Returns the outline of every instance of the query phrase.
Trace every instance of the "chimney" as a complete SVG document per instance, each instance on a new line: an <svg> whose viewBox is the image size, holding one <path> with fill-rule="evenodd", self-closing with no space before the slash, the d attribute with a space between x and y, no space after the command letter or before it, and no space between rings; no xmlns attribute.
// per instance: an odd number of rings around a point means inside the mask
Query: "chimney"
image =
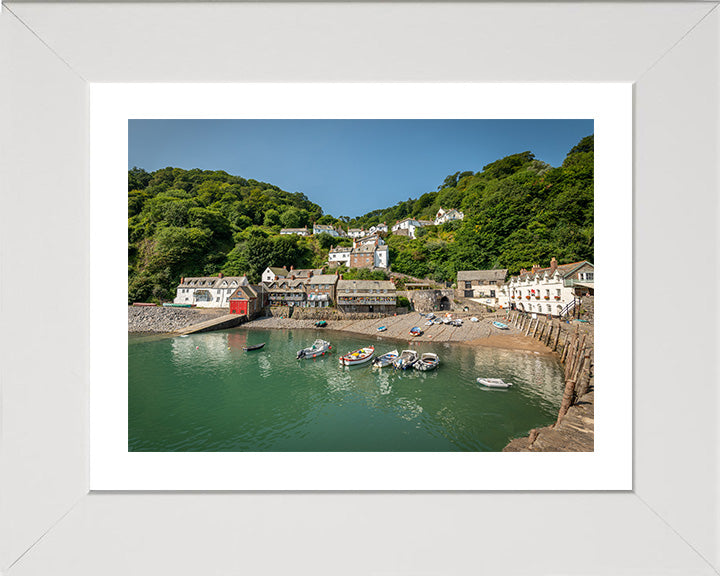
<svg viewBox="0 0 720 576"><path fill-rule="evenodd" d="M520 271L520 275L523 275L527 273L527 270L525 268L521 268Z"/></svg>
<svg viewBox="0 0 720 576"><path fill-rule="evenodd" d="M224 276L222 272L218 273L218 278L223 278Z"/></svg>
<svg viewBox="0 0 720 576"><path fill-rule="evenodd" d="M343 278L343 274L340 274L339 276L339 280L342 280Z"/></svg>
<svg viewBox="0 0 720 576"><path fill-rule="evenodd" d="M179 283L184 284L184 277L181 277L181 282Z"/></svg>
<svg viewBox="0 0 720 576"><path fill-rule="evenodd" d="M292 265L291 264L290 271L293 271L294 270L294 266Z"/></svg>
<svg viewBox="0 0 720 576"><path fill-rule="evenodd" d="M541 268L537 264L532 266L531 272L534 274Z"/></svg>
<svg viewBox="0 0 720 576"><path fill-rule="evenodd" d="M558 267L558 263L555 257L554 256L551 260L550 265L550 273L551 275L554 274L554 273Z"/></svg>

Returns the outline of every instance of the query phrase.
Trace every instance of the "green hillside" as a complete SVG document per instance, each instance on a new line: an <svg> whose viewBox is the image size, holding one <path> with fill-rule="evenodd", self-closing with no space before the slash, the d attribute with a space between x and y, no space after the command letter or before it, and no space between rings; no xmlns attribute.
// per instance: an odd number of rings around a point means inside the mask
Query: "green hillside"
<svg viewBox="0 0 720 576"><path fill-rule="evenodd" d="M562 166L555 168L535 159L530 151L512 155L487 165L479 172L461 172L448 176L437 190L348 221L351 227L366 227L385 221L390 226L404 217L432 220L440 206L464 211L465 220L419 229L417 239L388 235L392 270L416 276L452 281L457 270L499 267L507 268L513 273L537 263L546 264L553 255L561 262L593 258L593 136L588 136L570 151ZM286 192L273 185L216 171L167 168L150 173L136 167L128 172L129 301L156 301L171 298L181 276L225 274L230 275L248 274L256 282L266 265L307 267L323 265L330 245L339 241L326 235L306 238L279 235L280 228L340 222L302 194Z"/></svg>

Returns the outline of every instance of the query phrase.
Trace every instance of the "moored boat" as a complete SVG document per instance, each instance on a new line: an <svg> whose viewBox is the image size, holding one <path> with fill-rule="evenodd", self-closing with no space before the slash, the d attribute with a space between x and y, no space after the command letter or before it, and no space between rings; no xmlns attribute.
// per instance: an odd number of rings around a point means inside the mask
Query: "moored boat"
<svg viewBox="0 0 720 576"><path fill-rule="evenodd" d="M162 305L163 307L184 308L191 308L193 304L188 304L168 303L163 303ZM145 305L151 305L149 304L142 304Z"/></svg>
<svg viewBox="0 0 720 576"><path fill-rule="evenodd" d="M428 371L437 368L440 362L438 355L433 353L423 353L414 365L414 368L421 371Z"/></svg>
<svg viewBox="0 0 720 576"><path fill-rule="evenodd" d="M383 326L378 327L377 330L378 332L382 332L387 330L387 327L383 325Z"/></svg>
<svg viewBox="0 0 720 576"><path fill-rule="evenodd" d="M401 354L396 358L393 364L396 368L405 370L412 367L417 361L419 356L417 351L411 350L403 350Z"/></svg>
<svg viewBox="0 0 720 576"><path fill-rule="evenodd" d="M388 366L392 364L397 359L399 354L397 350L394 350L373 359L373 367L380 368Z"/></svg>
<svg viewBox="0 0 720 576"><path fill-rule="evenodd" d="M265 343L266 342L262 342L262 343L254 345L246 346L242 347L245 351L249 351L258 350L264 347Z"/></svg>
<svg viewBox="0 0 720 576"><path fill-rule="evenodd" d="M374 354L374 347L370 346L356 350L340 357L340 364L348 366L362 364L369 361Z"/></svg>
<svg viewBox="0 0 720 576"><path fill-rule="evenodd" d="M482 385L491 388L509 388L513 383L505 382L499 378L477 378L477 382Z"/></svg>
<svg viewBox="0 0 720 576"><path fill-rule="evenodd" d="M321 339L316 339L312 346L303 349L297 352L297 359L304 359L315 358L323 355L330 352L332 348L329 342Z"/></svg>
<svg viewBox="0 0 720 576"><path fill-rule="evenodd" d="M429 320L425 322L426 327L427 326L431 326L433 325L433 321L431 320Z"/></svg>
<svg viewBox="0 0 720 576"><path fill-rule="evenodd" d="M499 329L504 330L505 330L509 329L508 325L498 321L493 321L492 324Z"/></svg>
<svg viewBox="0 0 720 576"><path fill-rule="evenodd" d="M423 332L419 327L415 326L410 329L410 334L415 337L420 336L424 333Z"/></svg>
<svg viewBox="0 0 720 576"><path fill-rule="evenodd" d="M478 318L473 316L470 320L475 323L475 322L479 322L479 319Z"/></svg>
<svg viewBox="0 0 720 576"><path fill-rule="evenodd" d="M323 320L320 320L314 323L315 328L316 327L326 327L327 325L327 321Z"/></svg>

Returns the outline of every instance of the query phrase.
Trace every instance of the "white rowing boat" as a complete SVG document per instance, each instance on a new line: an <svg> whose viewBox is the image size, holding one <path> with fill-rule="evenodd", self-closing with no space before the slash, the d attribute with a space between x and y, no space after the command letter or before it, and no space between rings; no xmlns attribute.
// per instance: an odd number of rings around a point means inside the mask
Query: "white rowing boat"
<svg viewBox="0 0 720 576"><path fill-rule="evenodd" d="M329 342L321 339L317 339L311 347L305 348L297 352L297 359L306 359L315 358L323 355L327 353L331 350L331 346Z"/></svg>
<svg viewBox="0 0 720 576"><path fill-rule="evenodd" d="M505 383L502 379L498 378L477 378L477 382L482 385L491 388L509 388L513 383Z"/></svg>
<svg viewBox="0 0 720 576"><path fill-rule="evenodd" d="M356 350L340 357L340 364L348 366L362 364L370 360L374 354L374 347L370 346Z"/></svg>

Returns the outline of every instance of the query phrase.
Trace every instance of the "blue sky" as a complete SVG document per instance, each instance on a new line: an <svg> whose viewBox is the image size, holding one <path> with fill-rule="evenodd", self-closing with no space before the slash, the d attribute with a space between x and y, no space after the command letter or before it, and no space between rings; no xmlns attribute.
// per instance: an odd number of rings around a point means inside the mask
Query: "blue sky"
<svg viewBox="0 0 720 576"><path fill-rule="evenodd" d="M437 189L447 175L460 171L481 171L484 165L508 155L530 150L538 159L559 167L567 153L581 138L594 132L593 120L129 120L128 168L135 166L151 171L170 166L189 169L223 170L231 174L271 183L289 192L301 192L333 216L357 216Z"/></svg>

